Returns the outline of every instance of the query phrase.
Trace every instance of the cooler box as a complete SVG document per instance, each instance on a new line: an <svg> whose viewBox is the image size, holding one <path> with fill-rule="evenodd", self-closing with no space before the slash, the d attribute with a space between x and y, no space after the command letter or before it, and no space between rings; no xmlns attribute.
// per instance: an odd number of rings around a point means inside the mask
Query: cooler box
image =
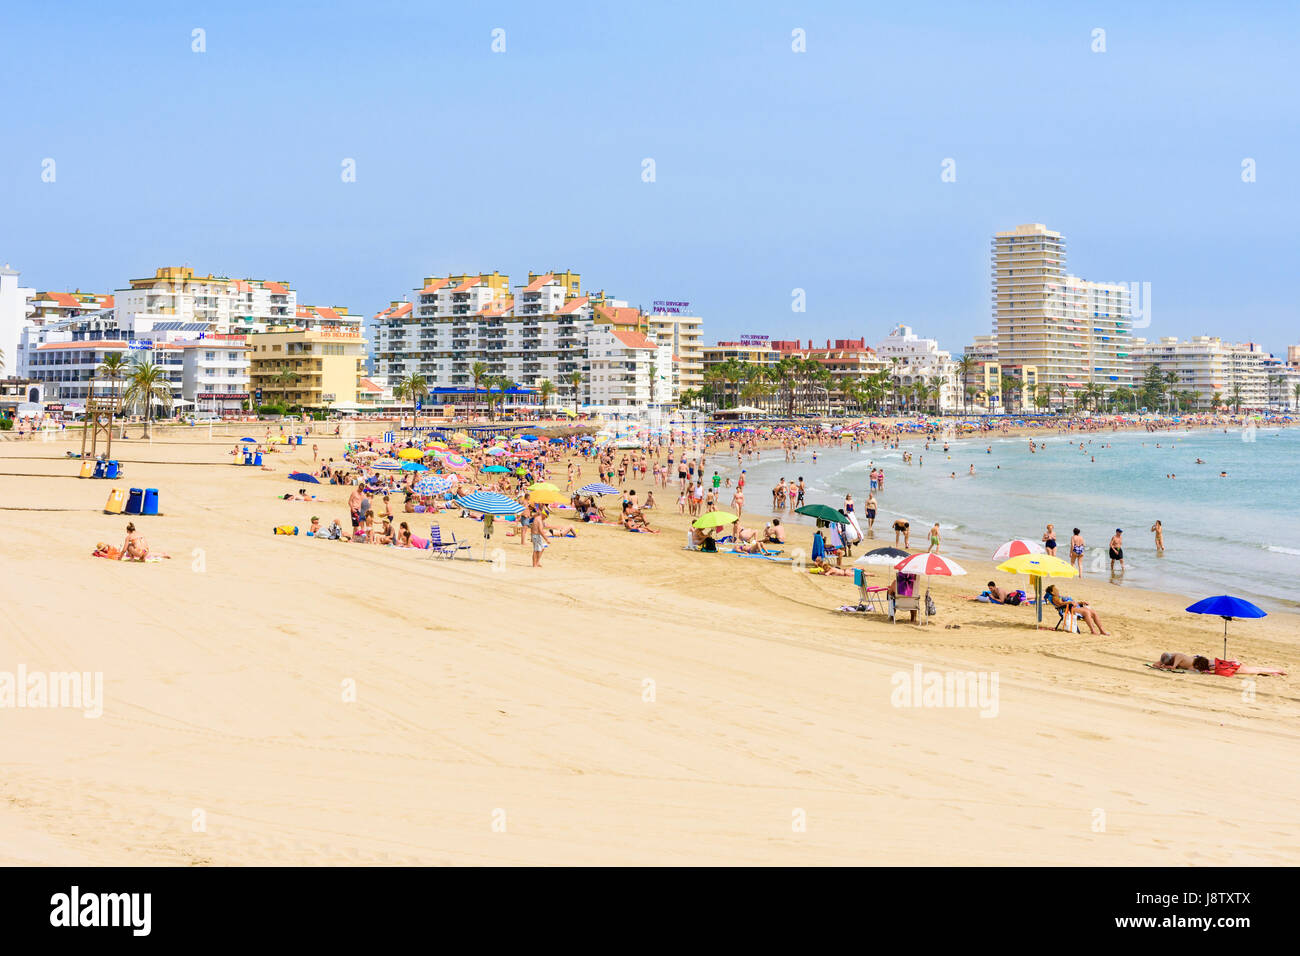
<svg viewBox="0 0 1300 956"><path fill-rule="evenodd" d="M145 489L143 504L141 514L146 515L159 515L159 510L158 489L154 488Z"/></svg>
<svg viewBox="0 0 1300 956"><path fill-rule="evenodd" d="M244 465L248 466L253 464L252 458L252 454L249 452L245 452L243 456L244 461L243 462Z"/></svg>
<svg viewBox="0 0 1300 956"><path fill-rule="evenodd" d="M105 467L103 477L109 479L115 479L121 476L121 469L120 462L116 460L110 460L105 463Z"/></svg>
<svg viewBox="0 0 1300 956"><path fill-rule="evenodd" d="M89 478L94 476L95 466L95 462L88 460L86 460L81 463L79 478Z"/></svg>
<svg viewBox="0 0 1300 956"><path fill-rule="evenodd" d="M119 488L114 488L111 491L104 509L105 513L112 514L122 514L125 504L125 492Z"/></svg>
<svg viewBox="0 0 1300 956"><path fill-rule="evenodd" d="M138 515L142 513L143 500L144 494L142 489L138 488L131 488L130 490L125 509L125 514Z"/></svg>

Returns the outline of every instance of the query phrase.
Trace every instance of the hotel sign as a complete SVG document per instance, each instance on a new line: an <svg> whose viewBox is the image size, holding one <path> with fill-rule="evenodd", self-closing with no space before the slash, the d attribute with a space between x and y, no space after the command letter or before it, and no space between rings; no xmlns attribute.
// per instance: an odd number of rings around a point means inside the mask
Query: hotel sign
<svg viewBox="0 0 1300 956"><path fill-rule="evenodd" d="M740 344L746 346L767 346L772 338L768 335L748 334L742 334L739 338Z"/></svg>
<svg viewBox="0 0 1300 956"><path fill-rule="evenodd" d="M656 300L653 303L653 313L658 314L687 314L691 302L687 301Z"/></svg>

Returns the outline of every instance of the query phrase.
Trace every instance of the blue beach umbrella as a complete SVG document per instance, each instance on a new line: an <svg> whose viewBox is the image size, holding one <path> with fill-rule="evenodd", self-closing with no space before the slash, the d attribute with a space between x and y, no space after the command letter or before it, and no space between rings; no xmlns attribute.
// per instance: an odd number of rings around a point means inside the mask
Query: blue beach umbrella
<svg viewBox="0 0 1300 956"><path fill-rule="evenodd" d="M429 495L438 494L448 490L458 484L458 479L454 476L434 474L425 476L417 480L412 488L416 495Z"/></svg>
<svg viewBox="0 0 1300 956"><path fill-rule="evenodd" d="M598 483L592 483L579 488L579 493L586 494L606 495L619 493L618 489L606 484Z"/></svg>
<svg viewBox="0 0 1300 956"><path fill-rule="evenodd" d="M491 465L481 469L485 472L490 473L504 473L510 471L507 467L499 465Z"/></svg>
<svg viewBox="0 0 1300 956"><path fill-rule="evenodd" d="M1201 614L1222 616L1224 623L1224 659L1227 660L1227 622L1235 618L1255 619L1264 617L1268 614L1257 606L1243 599L1227 595L1219 595L1205 598L1186 608L1188 612Z"/></svg>
<svg viewBox="0 0 1300 956"><path fill-rule="evenodd" d="M402 466L397 460L391 459L382 459L373 463L372 467L379 470L400 470Z"/></svg>
<svg viewBox="0 0 1300 956"><path fill-rule="evenodd" d="M428 470L427 467L420 463L415 461L408 461L402 464L401 469L406 472L423 472Z"/></svg>
<svg viewBox="0 0 1300 956"><path fill-rule="evenodd" d="M319 480L315 477L305 472L292 472L288 477L292 480L304 483L319 484Z"/></svg>

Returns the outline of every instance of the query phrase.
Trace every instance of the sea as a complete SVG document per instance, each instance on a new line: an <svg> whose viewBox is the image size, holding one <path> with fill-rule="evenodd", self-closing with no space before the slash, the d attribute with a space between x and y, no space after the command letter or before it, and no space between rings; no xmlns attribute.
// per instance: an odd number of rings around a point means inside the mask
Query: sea
<svg viewBox="0 0 1300 956"><path fill-rule="evenodd" d="M772 489L781 477L806 480L807 502L843 506L845 493L852 493L861 522L872 465L884 468L884 488L877 492L876 542L893 546L892 523L897 516L910 521L912 549L925 550L931 523L939 521L943 553L988 561L999 546L1014 537L1040 541L1048 521L1055 525L1059 556L1067 560L1072 529L1079 526L1086 542L1085 576L1098 576L1118 586L1160 590L1197 597L1226 593L1249 599L1267 610L1300 612L1300 428L1239 428L1231 431L1209 430L1064 434L1033 438L1038 450L1030 453L1030 437L983 434L946 439L902 439L899 449L868 443L856 450L844 447L809 447L788 463L780 450L769 450L740 464L746 471L746 513L770 514ZM1115 529L1123 528L1126 571L1112 576L1105 551ZM707 470L735 478L738 463L724 451L709 458ZM1163 523L1165 551L1158 556L1151 527L1158 518ZM810 518L786 516L790 524L813 526ZM725 507L731 494L723 493L719 506Z"/></svg>

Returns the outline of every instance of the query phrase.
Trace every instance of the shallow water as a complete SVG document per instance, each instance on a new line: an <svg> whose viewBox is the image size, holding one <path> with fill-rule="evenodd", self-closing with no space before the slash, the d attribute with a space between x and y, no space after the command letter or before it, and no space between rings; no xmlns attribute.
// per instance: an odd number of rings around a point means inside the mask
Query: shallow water
<svg viewBox="0 0 1300 956"><path fill-rule="evenodd" d="M940 441L906 440L899 449L867 445L860 451L831 447L801 452L797 463L784 462L779 449L747 461L747 512L769 514L771 489L780 477L804 477L809 489L806 501L842 506L844 493L852 492L861 519L872 461L885 470L884 490L878 492L877 542L893 545L892 521L899 515L911 521L913 547L925 547L931 523L940 521L943 552L988 560L999 545L1016 536L1039 541L1049 520L1055 524L1059 555L1067 560L1072 527L1080 527L1087 544L1086 575L1110 578L1105 551L1114 529L1123 527L1127 571L1113 583L1200 596L1225 592L1249 598L1271 610L1300 610L1300 428L1226 432L1209 431L1048 436L1031 455L1028 437L950 438L947 456ZM737 462L724 453L710 459L707 467L735 477ZM1157 557L1151 527L1156 519L1163 521L1165 553ZM903 464L903 451L913 452L913 464ZM793 515L793 523L811 525L811 520Z"/></svg>

